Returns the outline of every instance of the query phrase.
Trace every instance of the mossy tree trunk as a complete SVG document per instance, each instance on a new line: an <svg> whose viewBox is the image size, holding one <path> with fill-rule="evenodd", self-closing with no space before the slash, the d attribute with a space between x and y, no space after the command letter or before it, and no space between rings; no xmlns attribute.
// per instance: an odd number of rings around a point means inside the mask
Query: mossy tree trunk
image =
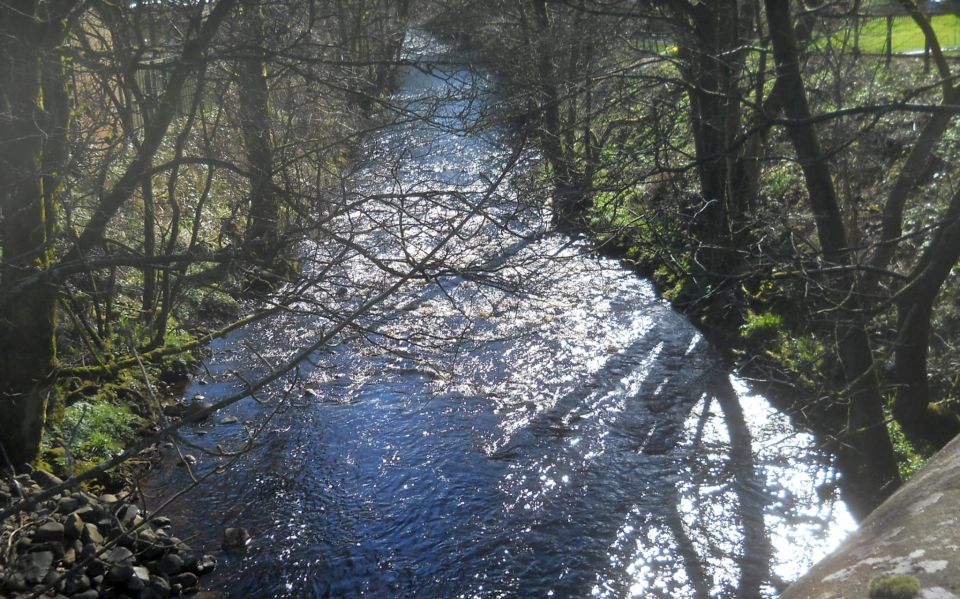
<svg viewBox="0 0 960 599"><path fill-rule="evenodd" d="M53 372L56 353L56 312L57 288L48 284L18 284L26 278L50 265L57 222L57 194L67 157L66 132L69 115L62 62L59 51L67 32L66 15L74 3L15 0L0 5L0 208L2 212L2 264L0 282L7 289L21 288L0 305L0 440L7 458L15 467L32 460L39 450L46 405L46 388Z"/></svg>

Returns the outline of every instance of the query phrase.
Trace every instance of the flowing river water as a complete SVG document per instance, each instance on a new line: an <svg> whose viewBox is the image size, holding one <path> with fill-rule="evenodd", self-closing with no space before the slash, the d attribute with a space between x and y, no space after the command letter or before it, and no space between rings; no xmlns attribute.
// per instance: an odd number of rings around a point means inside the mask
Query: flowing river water
<svg viewBox="0 0 960 599"><path fill-rule="evenodd" d="M515 151L517 136L504 126L481 126L498 108L489 78L428 35L409 34L405 52L417 65L405 67L393 101L396 119L364 143L362 166L314 240L304 248L304 281L290 288L302 298L283 314L239 330L213 344L204 370L185 392L212 401L228 396L315 340L368 299L397 286L282 381L218 414L215 420L183 431L182 451L194 455L196 476L223 469L167 509L183 539L220 557L220 567L202 583L231 597L384 596L461 597L687 597L774 596L855 527L847 508L835 495L837 472L817 443L725 367L694 327L657 295L649 282L572 238L548 232L541 198L530 202L518 177L534 150ZM190 482L188 468L173 466L173 458L144 483L154 505ZM224 528L243 525L253 537L245 553L219 550ZM238 459L215 455L219 449L238 447L260 428L252 446ZM399 281L414 263L431 276Z"/></svg>

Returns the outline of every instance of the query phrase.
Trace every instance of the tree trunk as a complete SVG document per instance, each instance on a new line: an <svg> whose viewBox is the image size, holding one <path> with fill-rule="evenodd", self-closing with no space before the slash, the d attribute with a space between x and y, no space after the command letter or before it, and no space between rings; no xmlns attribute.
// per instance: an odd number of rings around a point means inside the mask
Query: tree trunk
<svg viewBox="0 0 960 599"><path fill-rule="evenodd" d="M883 399L876 376L872 352L860 314L856 278L850 274L840 274L833 279L832 285L841 292L839 319L835 326L838 357L842 373L848 413L845 433L840 448L840 463L848 477L846 482L853 509L862 516L877 505L900 484L898 468L884 420ZM824 259L828 265L846 265L851 263L845 229L830 171L820 146L817 133L813 124L807 122L788 125L788 131L803 171ZM809 119L810 113L799 65L797 47L788 0L765 0L772 44L777 65L777 76L783 86L786 117L798 121Z"/></svg>
<svg viewBox="0 0 960 599"><path fill-rule="evenodd" d="M71 3L48 3L20 0L0 5L0 155L0 208L3 214L1 285L9 287L50 265L53 237L56 230L56 199L59 178L66 160L65 134L68 118L62 64L56 52L66 34L65 14ZM57 289L51 285L33 284L26 287L0 306L0 436L0 442L8 460L16 467L32 460L38 451L45 414L46 390L56 357L55 332Z"/></svg>
<svg viewBox="0 0 960 599"><path fill-rule="evenodd" d="M270 137L271 126L269 108L269 95L266 68L263 58L264 20L261 8L254 0L245 0L242 9L243 28L249 45L255 48L258 56L243 59L239 66L238 90L241 126L247 159L247 167L250 173L250 209L244 242L245 248L255 259L268 264L272 262L279 237L279 200L273 181L274 163Z"/></svg>
<svg viewBox="0 0 960 599"><path fill-rule="evenodd" d="M952 199L944 218L911 274L910 282L897 296L899 321L897 341L895 347L895 372L897 391L894 407L894 415L909 434L929 437L932 430L940 427L926 427L930 422L929 404L930 398L927 370L927 361L931 320L935 301L941 288L960 258L960 193L956 193Z"/></svg>

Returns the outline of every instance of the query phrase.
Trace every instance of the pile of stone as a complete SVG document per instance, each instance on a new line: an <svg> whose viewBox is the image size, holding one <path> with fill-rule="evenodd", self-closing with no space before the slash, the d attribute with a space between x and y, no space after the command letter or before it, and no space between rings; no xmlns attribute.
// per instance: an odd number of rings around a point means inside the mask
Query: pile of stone
<svg viewBox="0 0 960 599"><path fill-rule="evenodd" d="M98 496L82 490L65 492L6 519L0 528L0 596L80 597L86 599L134 598L143 599L162 598L195 592L199 576L211 571L217 565L214 556L196 554L184 543L170 534L170 519L156 516L146 522L138 505L126 497L107 494ZM7 507L24 497L61 483L56 477L41 471L0 480L0 506Z"/></svg>

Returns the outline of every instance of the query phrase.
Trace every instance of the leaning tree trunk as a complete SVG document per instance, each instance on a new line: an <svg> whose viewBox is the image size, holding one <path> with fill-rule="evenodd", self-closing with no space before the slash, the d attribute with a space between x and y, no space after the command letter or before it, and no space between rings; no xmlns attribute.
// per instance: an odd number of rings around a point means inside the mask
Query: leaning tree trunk
<svg viewBox="0 0 960 599"><path fill-rule="evenodd" d="M895 349L895 372L897 391L894 407L894 415L908 433L928 437L931 430L940 428L927 426L930 422L929 406L930 402L927 362L932 313L936 299L943 285L960 258L960 192L953 197L941 223L910 276L910 283L897 296L898 316L898 333Z"/></svg>
<svg viewBox="0 0 960 599"><path fill-rule="evenodd" d="M848 410L845 434L840 447L841 466L852 478L847 480L854 509L862 515L877 505L900 484L897 464L883 415L883 399L875 372L872 352L859 308L856 278L848 272L834 277L830 284L843 293L835 333ZM830 170L820 146L816 129L809 119L811 115L799 66L797 45L788 0L765 0L772 44L777 65L777 76L783 86L786 116L795 122L787 128L802 168L824 258L828 265L847 265L851 263L844 224Z"/></svg>
<svg viewBox="0 0 960 599"><path fill-rule="evenodd" d="M8 460L14 467L33 460L39 448L46 408L46 388L54 367L57 289L51 285L27 282L30 276L50 265L56 222L56 197L67 153L65 135L68 117L62 64L56 50L66 35L65 14L71 4L19 0L0 4L0 189L0 207L3 217L1 284L8 292L0 302L0 442Z"/></svg>

